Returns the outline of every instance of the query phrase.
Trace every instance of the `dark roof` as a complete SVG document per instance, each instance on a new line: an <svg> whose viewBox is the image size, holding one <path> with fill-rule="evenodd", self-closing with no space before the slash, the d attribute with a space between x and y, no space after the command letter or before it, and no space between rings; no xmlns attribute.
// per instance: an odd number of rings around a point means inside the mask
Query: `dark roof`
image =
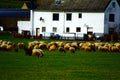
<svg viewBox="0 0 120 80"><path fill-rule="evenodd" d="M94 12L98 11L102 11L103 12L106 8L110 1L111 0L60 0L63 2L59 3L61 4L55 5L55 0L37 0L38 5L37 9L42 10L62 10L66 11L64 10L75 11L96 11Z"/></svg>
<svg viewBox="0 0 120 80"><path fill-rule="evenodd" d="M0 16L30 16L30 10L22 9L9 8L1 8L0 11Z"/></svg>
<svg viewBox="0 0 120 80"><path fill-rule="evenodd" d="M35 8L34 1L32 0L1 0L0 3L0 16L30 16L30 9L34 9ZM26 3L26 4L28 8L29 9L21 9L24 3Z"/></svg>

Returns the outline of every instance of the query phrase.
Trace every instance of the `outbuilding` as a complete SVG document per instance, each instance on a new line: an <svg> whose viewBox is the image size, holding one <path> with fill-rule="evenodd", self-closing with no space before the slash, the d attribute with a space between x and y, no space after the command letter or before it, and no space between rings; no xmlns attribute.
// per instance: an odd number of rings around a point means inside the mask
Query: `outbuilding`
<svg viewBox="0 0 120 80"><path fill-rule="evenodd" d="M32 35L38 35L47 33L51 33L58 34L64 37L65 34L70 34L68 35L72 37L76 37L77 35L86 34L111 34L115 32L120 33L120 0L47 0L49 1L43 0L37 0L37 3L40 5L36 8L38 9L31 10L30 23L31 26L25 26L30 29ZM26 29L21 27L23 26L18 25L19 29L20 27L19 33L21 33L21 29L22 30ZM72 32L73 33L76 34L75 36L73 36Z"/></svg>

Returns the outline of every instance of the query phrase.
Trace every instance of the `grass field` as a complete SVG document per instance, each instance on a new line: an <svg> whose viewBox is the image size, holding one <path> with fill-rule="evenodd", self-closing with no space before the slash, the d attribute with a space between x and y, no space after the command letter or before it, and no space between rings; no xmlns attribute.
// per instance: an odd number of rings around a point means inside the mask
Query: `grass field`
<svg viewBox="0 0 120 80"><path fill-rule="evenodd" d="M56 50L57 51L48 52L50 51L44 50L45 54L46 55L41 58L29 56L26 56L23 50L21 49L20 48L18 52L11 51L11 52L4 51L0 51L0 80L120 80L120 53L115 53L97 52L90 52L78 50L74 53L76 54L70 54L69 50L65 53L61 53ZM14 42L22 42L27 43L28 39L14 39L7 35L0 35L0 39L5 40L10 40ZM47 41L52 41L50 40L44 40ZM31 40L33 40L32 38Z"/></svg>

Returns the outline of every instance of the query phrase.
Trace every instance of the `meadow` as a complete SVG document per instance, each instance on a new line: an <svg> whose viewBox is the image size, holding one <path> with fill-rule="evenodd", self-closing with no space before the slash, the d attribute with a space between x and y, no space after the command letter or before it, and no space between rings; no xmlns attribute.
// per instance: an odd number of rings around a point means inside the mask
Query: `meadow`
<svg viewBox="0 0 120 80"><path fill-rule="evenodd" d="M62 53L58 51L59 50L53 51L43 50L45 54L44 56L39 58L36 56L34 57L25 55L24 51L23 49L19 49L18 52L14 52L13 50L9 52L10 51L0 51L0 80L120 80L120 53L118 52L105 52L93 51L89 52L89 51L78 50L73 54L71 54L68 50L66 53ZM10 35L0 35L0 39L5 40L9 40L13 42L23 42L27 45L28 41L34 41L34 39L16 38L14 38ZM41 40L46 42L57 41L59 40L48 40L36 39L40 41L42 41Z"/></svg>

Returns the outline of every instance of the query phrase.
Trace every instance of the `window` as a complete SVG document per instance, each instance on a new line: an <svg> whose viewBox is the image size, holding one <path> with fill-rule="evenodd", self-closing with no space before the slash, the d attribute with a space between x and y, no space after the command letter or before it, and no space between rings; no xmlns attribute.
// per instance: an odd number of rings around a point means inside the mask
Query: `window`
<svg viewBox="0 0 120 80"><path fill-rule="evenodd" d="M55 4L58 5L62 2L59 0L55 0Z"/></svg>
<svg viewBox="0 0 120 80"><path fill-rule="evenodd" d="M54 13L53 15L53 19L54 21L58 21L59 19L59 14L58 13Z"/></svg>
<svg viewBox="0 0 120 80"><path fill-rule="evenodd" d="M42 32L46 32L46 27L42 27Z"/></svg>
<svg viewBox="0 0 120 80"><path fill-rule="evenodd" d="M115 8L116 5L114 1L112 4L113 9L114 8Z"/></svg>
<svg viewBox="0 0 120 80"><path fill-rule="evenodd" d="M114 22L115 20L115 15L113 14L109 14L109 20L110 22Z"/></svg>
<svg viewBox="0 0 120 80"><path fill-rule="evenodd" d="M68 13L66 17L66 20L72 20L72 14L70 13Z"/></svg>
<svg viewBox="0 0 120 80"><path fill-rule="evenodd" d="M66 29L66 32L70 32L70 28L68 26Z"/></svg>
<svg viewBox="0 0 120 80"><path fill-rule="evenodd" d="M78 17L81 18L82 18L82 14L80 12Z"/></svg>
<svg viewBox="0 0 120 80"><path fill-rule="evenodd" d="M57 32L57 27L53 27L53 32Z"/></svg>
<svg viewBox="0 0 120 80"><path fill-rule="evenodd" d="M81 32L81 28L79 27L77 27L76 30L76 32Z"/></svg>

